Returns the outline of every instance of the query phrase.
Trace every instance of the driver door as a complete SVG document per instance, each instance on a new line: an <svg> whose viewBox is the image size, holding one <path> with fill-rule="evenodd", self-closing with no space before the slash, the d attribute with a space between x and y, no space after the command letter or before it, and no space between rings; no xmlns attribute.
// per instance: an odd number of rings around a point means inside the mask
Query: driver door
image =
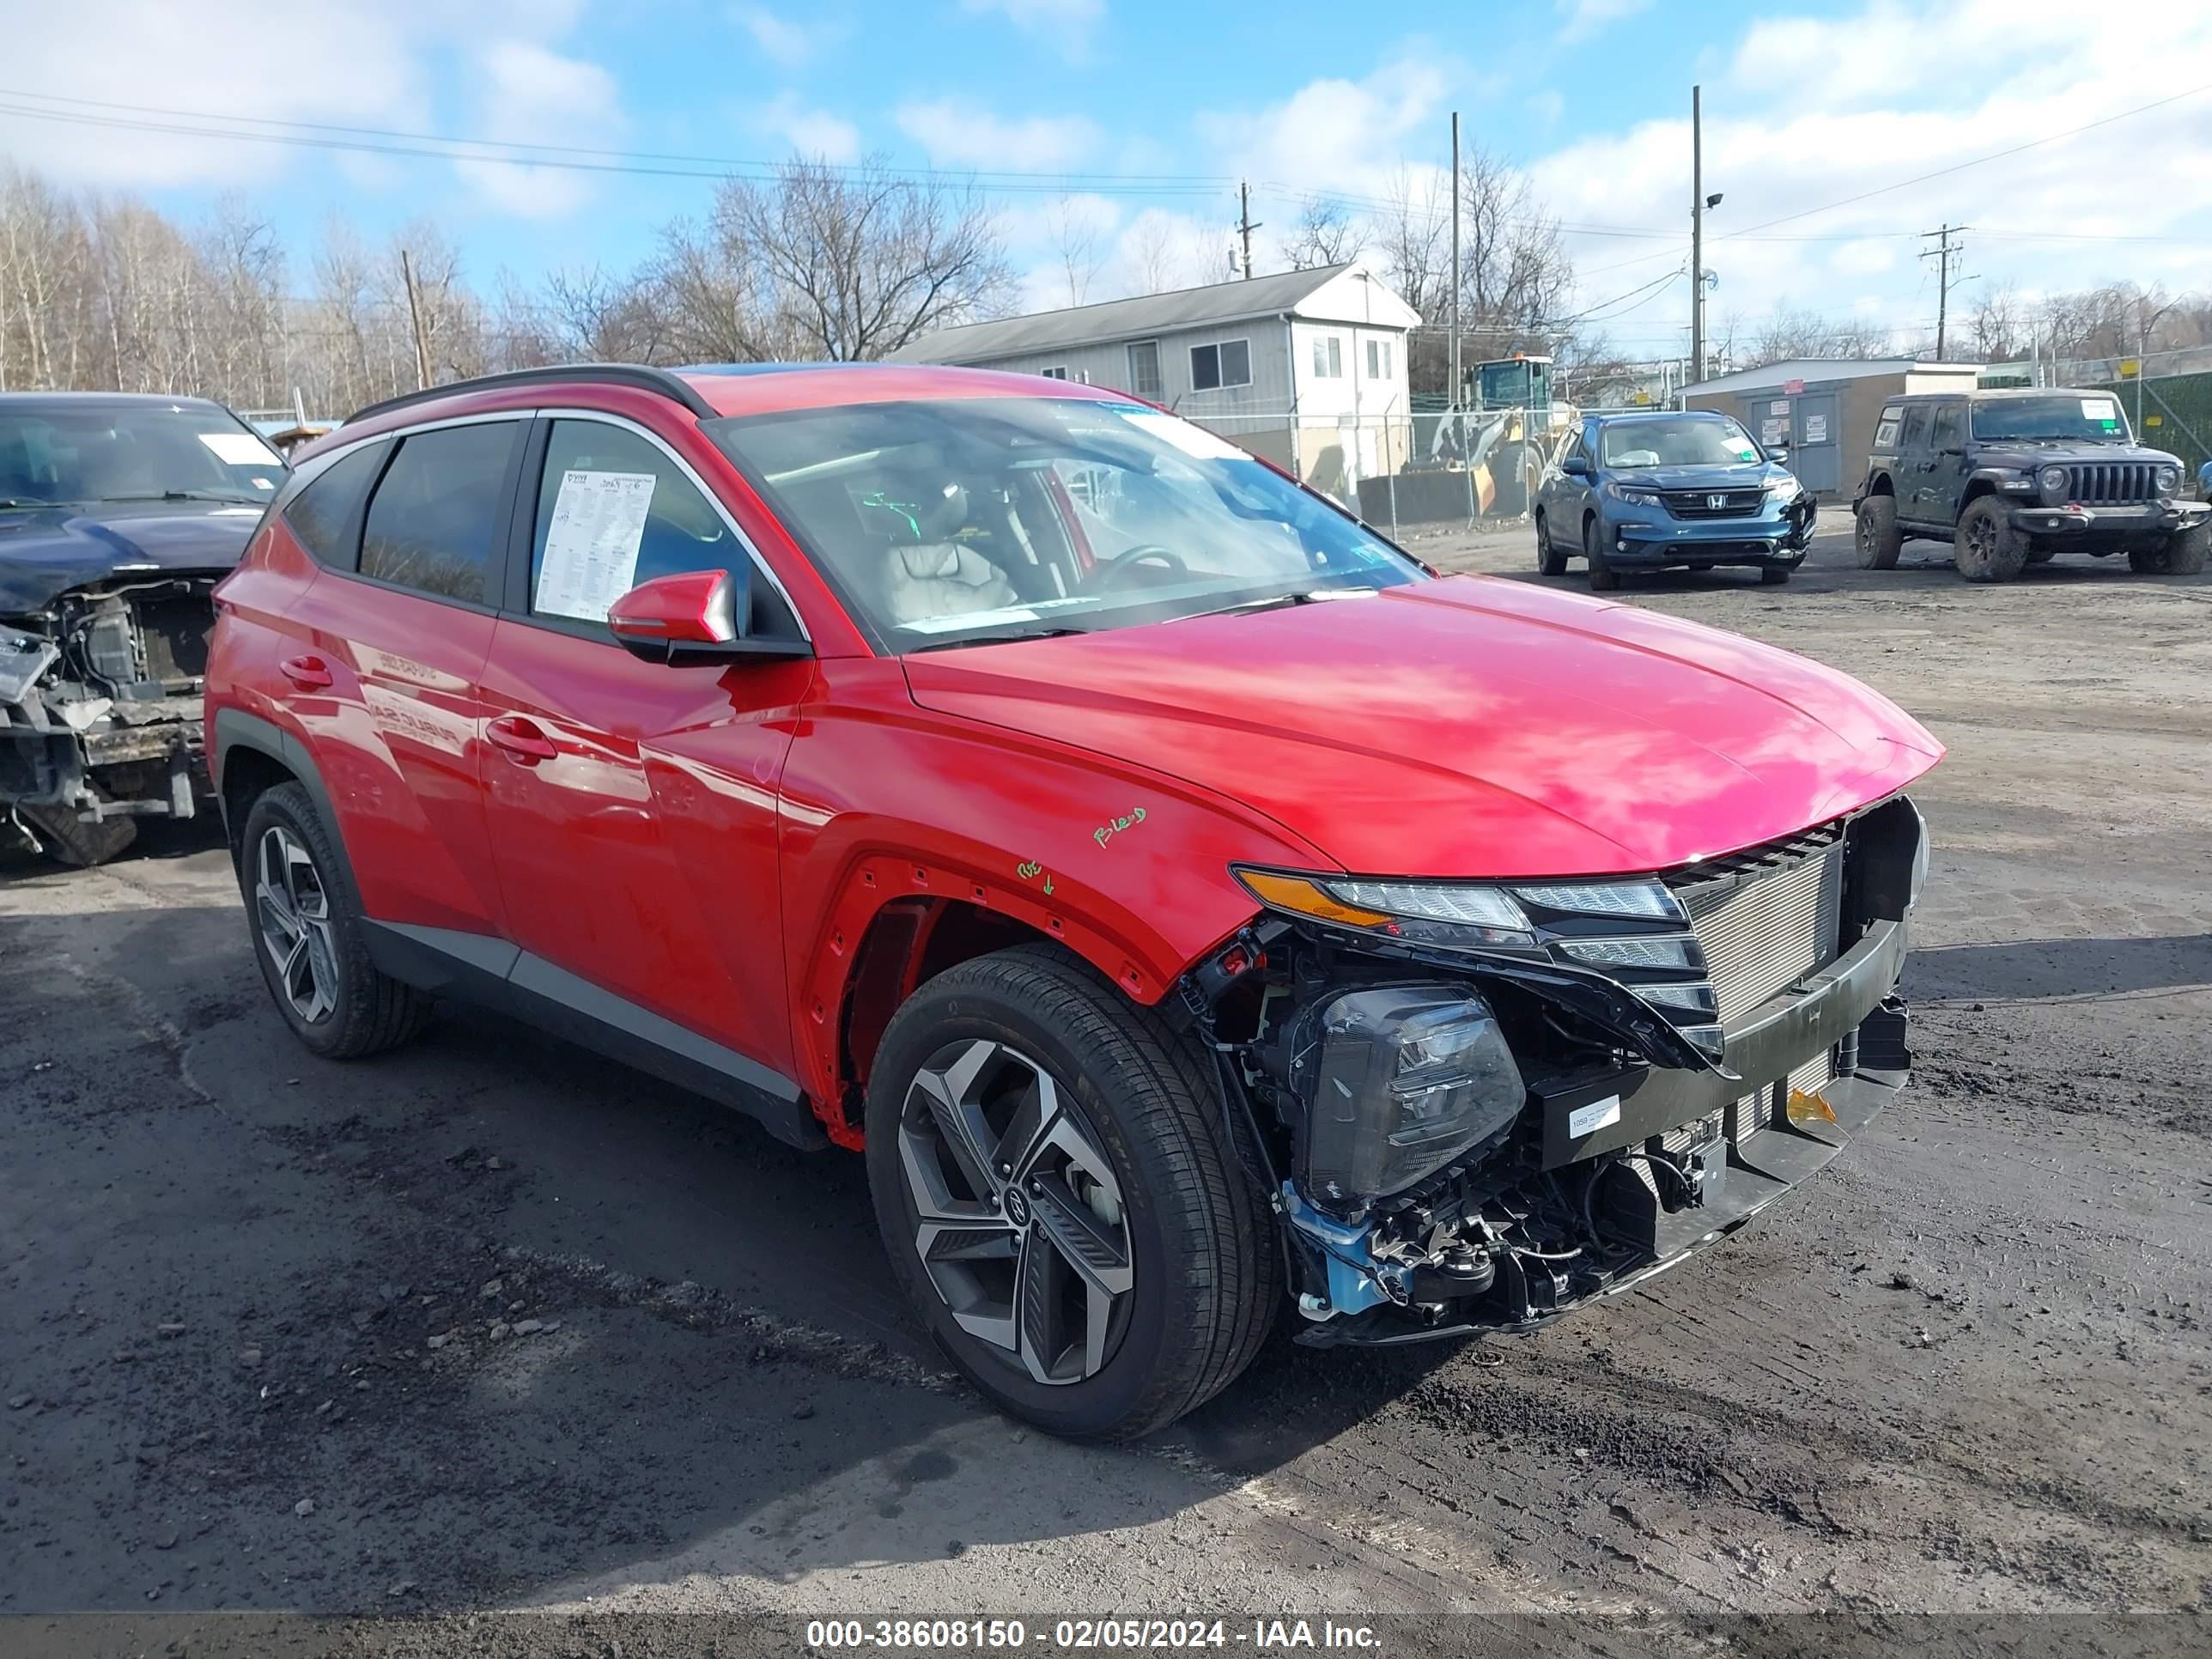
<svg viewBox="0 0 2212 1659"><path fill-rule="evenodd" d="M518 495L517 568L482 678L486 724L480 764L491 846L513 940L558 974L532 969L560 1000L607 1013L575 981L676 1024L785 1074L793 1068L777 874L777 791L813 660L765 659L723 666L653 665L629 655L605 629L603 607L614 589L690 569L750 570L756 630L799 634L799 624L701 478L640 426L578 416L540 422ZM586 589L557 555L548 570L548 543L567 488L583 493L608 479L651 482L641 530L599 540L616 564ZM635 568L618 568L633 544Z"/></svg>
<svg viewBox="0 0 2212 1659"><path fill-rule="evenodd" d="M1966 449L1966 406L1959 401L1948 401L1936 406L1929 425L1923 513L1929 520L1948 524L1955 521L1969 467Z"/></svg>

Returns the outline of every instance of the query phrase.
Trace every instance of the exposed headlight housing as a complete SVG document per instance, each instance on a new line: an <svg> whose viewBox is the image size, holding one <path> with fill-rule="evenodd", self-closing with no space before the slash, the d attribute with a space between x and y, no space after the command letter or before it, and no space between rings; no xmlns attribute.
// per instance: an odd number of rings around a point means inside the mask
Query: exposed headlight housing
<svg viewBox="0 0 2212 1659"><path fill-rule="evenodd" d="M2057 505L2064 500L2069 484L2069 471L2063 465L2052 465L2042 467L2037 475L2038 486L2043 501L2048 505Z"/></svg>
<svg viewBox="0 0 2212 1659"><path fill-rule="evenodd" d="M1662 497L1657 489L1609 481L1602 486L1602 492L1615 500L1627 504L1656 506L1661 504Z"/></svg>
<svg viewBox="0 0 2212 1659"><path fill-rule="evenodd" d="M1765 488L1767 494L1789 499L1796 496L1802 489L1800 483L1794 476L1786 473L1767 479Z"/></svg>
<svg viewBox="0 0 2212 1659"><path fill-rule="evenodd" d="M1334 997L1320 1012L1318 1054L1297 1169L1300 1188L1316 1207L1347 1218L1442 1170L1510 1124L1526 1100L1526 1085L1490 1007L1478 996L1449 985L1414 985L1352 990Z"/></svg>

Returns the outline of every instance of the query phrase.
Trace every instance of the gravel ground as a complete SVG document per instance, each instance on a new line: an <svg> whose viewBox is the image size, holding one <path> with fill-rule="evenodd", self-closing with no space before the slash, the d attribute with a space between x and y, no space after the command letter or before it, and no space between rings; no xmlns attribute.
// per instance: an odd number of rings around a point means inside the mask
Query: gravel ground
<svg viewBox="0 0 2212 1659"><path fill-rule="evenodd" d="M1919 793L1938 848L1911 970L1919 1075L1907 1099L1802 1192L1730 1241L1631 1294L1526 1340L1369 1355L1271 1349L1238 1388L1152 1445L1079 1449L1014 1429L948 1377L906 1322L878 1254L856 1159L796 1155L705 1103L484 1015L453 1012L416 1048L362 1066L325 1066L295 1048L265 1000L222 854L189 826L92 873L15 863L0 880L0 1614L135 1613L118 1651L170 1614L282 1611L407 1613L473 1650L614 1626L683 1651L686 1618L770 1613L1395 1613L1401 1651L1474 1646L1458 1619L1540 1614L1553 1623L1502 1626L1524 1650L1598 1612L1682 1630L1733 1612L2115 1613L2211 1604L2212 1117L2199 1070L2212 1055L2212 585L2067 559L2002 589L1970 588L1908 544L1906 568L1863 574L1833 533L1787 589L1727 573L1630 584L1623 599L1753 635L1863 676L1928 722L1953 752ZM1418 543L1438 563L1534 579L1525 533ZM91 1626L0 1620L0 1650L58 1629L61 1650L92 1650ZM563 1623L485 1626L483 1611L518 1607Z"/></svg>

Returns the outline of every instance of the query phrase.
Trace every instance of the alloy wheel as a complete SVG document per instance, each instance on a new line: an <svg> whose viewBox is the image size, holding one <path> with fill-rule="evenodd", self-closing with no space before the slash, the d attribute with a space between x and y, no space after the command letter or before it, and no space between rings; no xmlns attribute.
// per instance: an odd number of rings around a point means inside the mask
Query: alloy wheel
<svg viewBox="0 0 2212 1659"><path fill-rule="evenodd" d="M311 1025L329 1018L337 1008L337 975L328 892L307 848L290 830L279 825L265 830L256 849L255 913L262 944L275 968L282 994L301 1022Z"/></svg>
<svg viewBox="0 0 2212 1659"><path fill-rule="evenodd" d="M1993 556L1996 540L1996 527L1986 519L1978 517L1968 523L1965 529L1967 547L1977 561L1985 561Z"/></svg>
<svg viewBox="0 0 2212 1659"><path fill-rule="evenodd" d="M946 1044L915 1073L901 1112L898 1152L915 1223L915 1254L954 1322L995 1358L1043 1384L1074 1384L1097 1374L1112 1358L1126 1325L1135 1278L1121 1186L1109 1161L1062 1086L1042 1065L1006 1043L978 1038Z"/></svg>

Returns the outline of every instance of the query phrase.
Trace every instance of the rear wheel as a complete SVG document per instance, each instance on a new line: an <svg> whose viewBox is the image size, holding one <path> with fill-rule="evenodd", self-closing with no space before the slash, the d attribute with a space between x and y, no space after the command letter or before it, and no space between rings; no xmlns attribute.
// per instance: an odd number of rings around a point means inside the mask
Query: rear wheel
<svg viewBox="0 0 2212 1659"><path fill-rule="evenodd" d="M1859 567L1864 568L1890 569L1895 567L1902 544L1902 536L1898 527L1895 497L1886 495L1867 496L1858 506L1854 544Z"/></svg>
<svg viewBox="0 0 2212 1659"><path fill-rule="evenodd" d="M2027 561L2027 539L2014 530L2007 516L2007 509L1992 496L1984 496L1970 504L1960 519L1954 538L1954 563L1968 581L1985 583L2014 580L2019 576Z"/></svg>
<svg viewBox="0 0 2212 1659"><path fill-rule="evenodd" d="M1556 549L1551 539L1549 526L1545 513L1540 508L1534 515L1537 567L1540 574L1549 576L1557 576L1565 573L1571 555Z"/></svg>
<svg viewBox="0 0 2212 1659"><path fill-rule="evenodd" d="M963 1374L1000 1407L1053 1432L1083 1438L1133 1439L1192 1410L1244 1370L1279 1310L1281 1264L1264 1197L1225 1141L1218 1084L1203 1051L1058 949L1025 946L975 958L930 980L894 1016L871 1068L866 1109L866 1156L875 1211L894 1269L935 1340Z"/></svg>
<svg viewBox="0 0 2212 1659"><path fill-rule="evenodd" d="M1601 533L1596 519L1592 517L1585 520L1583 530L1583 549L1589 568L1589 582L1593 591L1605 592L1617 590L1620 581L1620 574L1610 567L1603 550Z"/></svg>
<svg viewBox="0 0 2212 1659"><path fill-rule="evenodd" d="M256 797L244 821L240 878L252 931L256 958L278 1012L304 1045L325 1059L358 1059L396 1046L416 1035L429 1016L431 999L380 971L370 959L359 905L340 860L304 787L286 782Z"/></svg>
<svg viewBox="0 0 2212 1659"><path fill-rule="evenodd" d="M2212 525L2200 525L2170 536L2163 544L2130 550L2130 567L2140 574L2196 574L2206 568L2208 538L2212 538Z"/></svg>

